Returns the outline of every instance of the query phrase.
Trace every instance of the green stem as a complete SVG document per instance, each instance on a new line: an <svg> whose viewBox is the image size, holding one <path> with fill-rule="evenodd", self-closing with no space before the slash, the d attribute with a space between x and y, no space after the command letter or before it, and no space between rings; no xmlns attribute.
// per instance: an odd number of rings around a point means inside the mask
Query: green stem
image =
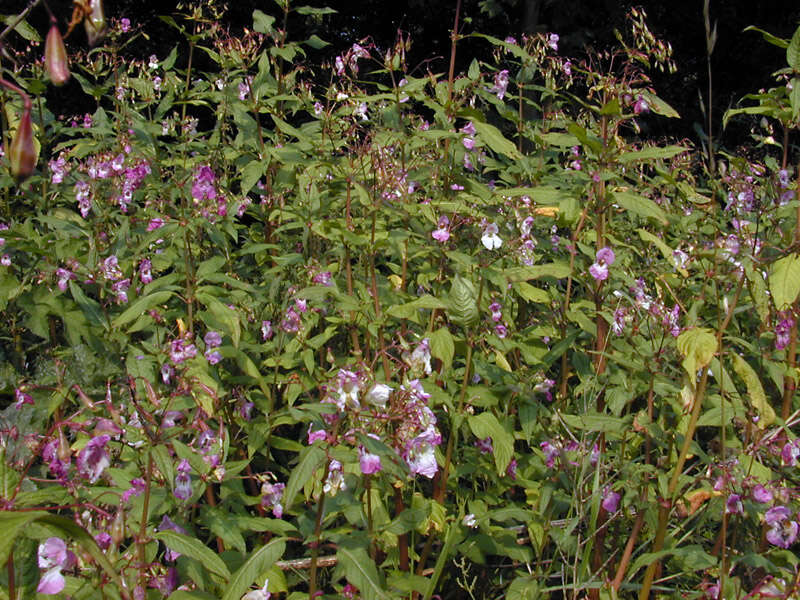
<svg viewBox="0 0 800 600"><path fill-rule="evenodd" d="M687 459L701 411L708 380L709 369L707 365L702 368L700 380L695 392L691 417L676 464L673 471L667 490L667 497L660 503L658 525L651 553L659 553L663 547L669 516L674 498L678 490L678 482L684 466ZM741 276L736 293L723 322L717 332L716 336L717 348L720 347L722 337L732 317L742 291L745 277ZM639 600L645 600L649 598L654 577L661 561L655 560L648 566L639 596Z"/></svg>
<svg viewBox="0 0 800 600"><path fill-rule="evenodd" d="M147 458L147 466L145 476L145 485L141 518L138 538L136 541L138 551L139 573L139 585L142 589L146 589L147 582L146 571L146 538L150 496L151 492L152 478L154 463L151 452L148 449Z"/></svg>
<svg viewBox="0 0 800 600"><path fill-rule="evenodd" d="M317 574L318 566L319 544L321 535L322 519L324 514L325 492L322 490L319 498L315 523L314 538L311 555L311 561L309 579L309 600L313 600L316 594L317 588ZM325 477L329 472L331 460L328 460L324 471Z"/></svg>

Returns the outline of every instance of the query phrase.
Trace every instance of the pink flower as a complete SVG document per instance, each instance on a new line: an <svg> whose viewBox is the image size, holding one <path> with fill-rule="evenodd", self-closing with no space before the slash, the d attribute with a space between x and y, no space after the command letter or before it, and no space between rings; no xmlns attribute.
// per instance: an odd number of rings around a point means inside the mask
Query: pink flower
<svg viewBox="0 0 800 600"><path fill-rule="evenodd" d="M765 516L765 521L770 528L766 535L767 540L772 544L786 549L793 545L797 538L800 527L796 521L790 519L791 515L791 511L785 506L777 506L768 510Z"/></svg>
<svg viewBox="0 0 800 600"><path fill-rule="evenodd" d="M175 478L175 484L173 493L176 498L180 500L187 500L192 496L191 478L189 474L191 470L191 467L186 459L182 459L177 468L178 473Z"/></svg>
<svg viewBox="0 0 800 600"><path fill-rule="evenodd" d="M609 513L613 513L617 511L620 499L620 494L611 490L610 488L606 488L601 505Z"/></svg>
<svg viewBox="0 0 800 600"><path fill-rule="evenodd" d="M498 99L502 100L506 92L509 81L509 71L504 69L495 74L493 87L489 91L495 94Z"/></svg>
<svg viewBox="0 0 800 600"><path fill-rule="evenodd" d="M307 437L307 443L310 445L317 441L325 441L327 437L327 432L323 429L312 431L312 425L309 426Z"/></svg>
<svg viewBox="0 0 800 600"><path fill-rule="evenodd" d="M638 114L645 113L649 112L650 107L646 100L640 95L639 95L633 107L634 113L638 115Z"/></svg>
<svg viewBox="0 0 800 600"><path fill-rule="evenodd" d="M262 498L261 501L261 506L265 508L270 508L274 516L279 519L282 518L283 512L283 508L281 502L285 487L285 483L275 483L263 482L261 489Z"/></svg>
<svg viewBox="0 0 800 600"><path fill-rule="evenodd" d="M110 458L105 448L107 443L111 439L109 435L103 434L92 438L80 452L77 458L77 466L79 473L83 476L88 478L90 483L95 483L99 478L103 472L110 464Z"/></svg>
<svg viewBox="0 0 800 600"><path fill-rule="evenodd" d="M367 452L362 446L359 450L359 461L362 474L367 475L371 475L381 471L382 469L381 459L379 455L374 454Z"/></svg>
<svg viewBox="0 0 800 600"><path fill-rule="evenodd" d="M58 594L65 588L65 580L61 572L61 567L54 567L45 572L40 581L37 588L37 593L49 595Z"/></svg>
<svg viewBox="0 0 800 600"><path fill-rule="evenodd" d="M767 503L772 501L773 495L771 491L770 491L761 484L757 484L752 490L752 496L755 501L762 504Z"/></svg>
<svg viewBox="0 0 800 600"><path fill-rule="evenodd" d="M603 281L607 279L609 271L608 266L614 263L615 259L614 251L607 247L599 249L596 255L596 261L590 266L589 271L590 275L597 281Z"/></svg>
<svg viewBox="0 0 800 600"><path fill-rule="evenodd" d="M547 45L554 51L558 51L559 34L552 33L547 36L546 41Z"/></svg>

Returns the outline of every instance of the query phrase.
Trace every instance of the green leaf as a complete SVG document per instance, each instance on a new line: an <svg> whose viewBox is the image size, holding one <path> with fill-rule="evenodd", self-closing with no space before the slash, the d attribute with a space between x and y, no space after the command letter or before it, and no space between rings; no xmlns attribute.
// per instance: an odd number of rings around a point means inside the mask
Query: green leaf
<svg viewBox="0 0 800 600"><path fill-rule="evenodd" d="M28 525L32 522L41 517L48 514L43 511L19 512L7 511L0 511L0 530L4 533L0 537L0 565L5 565L10 555L17 536Z"/></svg>
<svg viewBox="0 0 800 600"><path fill-rule="evenodd" d="M423 310L444 309L449 308L447 304L428 294L426 294L411 302L401 305L395 305L390 307L386 310L386 314L398 318L413 320L419 319L419 310Z"/></svg>
<svg viewBox="0 0 800 600"><path fill-rule="evenodd" d="M505 270L504 272L508 281L512 283L514 282L527 281L544 277L552 277L558 279L562 279L568 277L570 273L569 263L564 262L548 263L540 265L510 268Z"/></svg>
<svg viewBox="0 0 800 600"><path fill-rule="evenodd" d="M516 578L511 584L508 589L505 596L506 600L536 600L541 597L539 591L538 576L530 575L525 575Z"/></svg>
<svg viewBox="0 0 800 600"><path fill-rule="evenodd" d="M778 37L757 27L753 26L748 26L742 31L755 31L762 34L763 39L771 44L784 49L788 48L789 44L787 40Z"/></svg>
<svg viewBox="0 0 800 600"><path fill-rule="evenodd" d="M468 418L468 423L474 435L481 440L491 436L494 452L493 451L498 476L502 477L505 473L509 463L513 457L514 449L514 442L513 437L500 423L495 415L489 412L484 412L477 415L473 415Z"/></svg>
<svg viewBox="0 0 800 600"><path fill-rule="evenodd" d="M680 118L679 114L675 109L662 99L656 95L644 90L638 90L637 93L643 97L648 104L653 113L670 118Z"/></svg>
<svg viewBox="0 0 800 600"><path fill-rule="evenodd" d="M391 596L384 590L379 578L379 574L374 562L363 547L350 547L346 544L340 544L336 554L338 563L342 566L347 580L359 589L361 595L364 600L390 600Z"/></svg>
<svg viewBox="0 0 800 600"><path fill-rule="evenodd" d="M212 572L220 576L226 581L230 581L231 575L227 567L218 554L211 550L201 542L195 538L172 531L162 531L155 534L155 538L161 540L172 550L180 553L198 561L206 568Z"/></svg>
<svg viewBox="0 0 800 600"><path fill-rule="evenodd" d="M524 281L518 281L513 284L513 289L524 299L529 302L549 305L551 301L550 295L543 289L534 287L534 286Z"/></svg>
<svg viewBox="0 0 800 600"><path fill-rule="evenodd" d="M786 57L787 63L794 71L800 71L800 27L798 27L792 37L786 50Z"/></svg>
<svg viewBox="0 0 800 600"><path fill-rule="evenodd" d="M106 321L100 306L96 301L86 296L82 289L74 282L70 280L69 285L70 290L75 301L81 309L89 322L93 325L100 325L107 329L106 325Z"/></svg>
<svg viewBox="0 0 800 600"><path fill-rule="evenodd" d="M746 384L749 399L759 416L758 427L763 428L767 427L774 423L776 416L774 411L769 403L762 385L756 372L750 364L743 358L735 353L731 353L734 370Z"/></svg>
<svg viewBox="0 0 800 600"><path fill-rule="evenodd" d="M769 287L775 306L779 311L783 311L789 308L796 300L800 292L800 255L796 254L791 254L775 262L770 270L768 279Z"/></svg>
<svg viewBox="0 0 800 600"><path fill-rule="evenodd" d="M273 30L273 25L275 21L275 17L266 14L262 11L258 9L253 11L254 30L259 33L271 34Z"/></svg>
<svg viewBox="0 0 800 600"><path fill-rule="evenodd" d="M770 313L770 308L769 297L765 280L760 271L754 269L751 263L747 262L745 265L745 272L749 284L748 288L755 307L761 320L762 324L766 324Z"/></svg>
<svg viewBox="0 0 800 600"><path fill-rule="evenodd" d="M515 145L510 141L504 137L498 128L492 125L475 120L471 120L480 139L488 145L490 149L499 154L502 154L514 160L521 160L522 156Z"/></svg>
<svg viewBox="0 0 800 600"><path fill-rule="evenodd" d="M599 414L594 414L574 415L562 414L561 417L567 425L571 428L579 430L620 434L626 431L630 426L631 418L621 418Z"/></svg>
<svg viewBox="0 0 800 600"><path fill-rule="evenodd" d="M217 321L219 321L231 338L234 347L238 348L241 337L241 325L236 311L230 308L214 296L208 293L199 290L196 296L197 300L205 306Z"/></svg>
<svg viewBox="0 0 800 600"><path fill-rule="evenodd" d="M448 315L453 322L459 325L465 326L470 326L478 321L479 317L479 310L477 304L477 295L473 283L457 274L452 284L449 296L449 306Z"/></svg>
<svg viewBox="0 0 800 600"><path fill-rule="evenodd" d="M116 317L112 323L112 328L117 329L133 321L151 309L159 305L166 303L174 294L170 291L160 291L148 295L139 297L122 313Z"/></svg>
<svg viewBox="0 0 800 600"><path fill-rule="evenodd" d="M239 600L256 580L274 564L284 553L286 545L284 539L274 539L250 555L248 559L232 576L222 600Z"/></svg>
<svg viewBox="0 0 800 600"><path fill-rule="evenodd" d="M694 382L698 369L705 367L710 363L717 349L717 342L716 337L711 329L705 328L693 327L681 333L677 339L677 345L678 349L684 357L683 365L689 375L690 381Z"/></svg>
<svg viewBox="0 0 800 600"><path fill-rule="evenodd" d="M444 326L436 331L428 335L430 346L432 356L442 361L442 371L445 372L450 369L454 357L455 349L453 338L448 328Z"/></svg>
<svg viewBox="0 0 800 600"><path fill-rule="evenodd" d="M669 224L666 214L659 206L649 199L629 192L618 191L611 194L612 201L627 211L631 212L643 218L648 218L653 219L665 226Z"/></svg>
<svg viewBox="0 0 800 600"><path fill-rule="evenodd" d="M304 487L307 482L326 459L326 454L324 450L317 445L306 447L301 455L299 463L292 471L286 486L283 497L284 511L290 510L297 492Z"/></svg>
<svg viewBox="0 0 800 600"><path fill-rule="evenodd" d="M643 160L666 159L670 158L688 150L686 147L671 145L673 146L659 147L655 146L642 149L642 150L630 152L624 152L618 157L618 161L622 163L626 163Z"/></svg>

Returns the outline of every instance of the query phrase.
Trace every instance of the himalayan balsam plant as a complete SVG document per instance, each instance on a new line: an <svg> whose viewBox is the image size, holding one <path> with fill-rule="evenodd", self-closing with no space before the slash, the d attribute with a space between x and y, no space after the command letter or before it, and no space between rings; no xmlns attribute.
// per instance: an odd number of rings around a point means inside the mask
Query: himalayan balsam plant
<svg viewBox="0 0 800 600"><path fill-rule="evenodd" d="M322 19L332 11L278 1L276 15L254 10L253 26L240 35L229 33L221 7L208 1L166 18L178 40L169 54L129 61L124 46L143 33L133 18L107 19L100 0L78 4L68 29L84 24L92 51L62 40L63 15L55 15L45 44L28 43L10 27L1 69L4 155L0 161L0 498L0 597L51 595L80 599L455 598L797 598L798 479L797 324L800 313L800 202L793 144L800 107L800 28L790 41L766 36L788 54L776 88L749 98L726 119L754 113L784 133L777 160L768 150L759 161L719 151L713 172L688 140L648 141L642 123L679 116L653 89L648 72L674 69L670 46L651 35L642 11L632 11L618 49L570 59L560 53L557 33L503 39L471 33L484 52L460 75L410 69L411 40L403 34L387 49L365 38L335 49L316 36L297 42L287 32L288 17ZM58 116L47 108L44 85L69 82L91 108L85 114ZM458 9L452 37L453 57L461 39Z"/></svg>

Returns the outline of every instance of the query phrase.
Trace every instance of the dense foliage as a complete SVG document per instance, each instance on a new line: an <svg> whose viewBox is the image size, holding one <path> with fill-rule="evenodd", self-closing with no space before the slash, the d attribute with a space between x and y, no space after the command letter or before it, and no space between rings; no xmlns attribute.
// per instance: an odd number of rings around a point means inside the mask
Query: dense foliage
<svg viewBox="0 0 800 600"><path fill-rule="evenodd" d="M125 19L107 24L94 0L72 15L101 45L70 58L69 69L86 96L86 113L63 118L48 111L44 88L69 76L58 29L47 37L45 62L34 30L17 25L22 40L2 69L3 163L0 167L0 378L1 598L57 593L73 598L433 598L798 597L800 573L793 549L798 536L797 325L800 290L800 200L790 141L800 118L800 28L790 41L763 34L787 54L775 88L748 97L724 119L763 116L759 139L779 153L758 163L734 154L697 151L687 142L654 143L641 135L641 117L680 118L650 85L649 69L672 69L670 47L650 34L642 12L632 11L618 51L569 59L559 53L557 34L501 39L474 33L487 50L465 73L410 75L404 35L389 49L363 41L345 47L330 66L305 61L309 51L327 44L317 36L295 43L285 28L288 15L313 18L327 11L280 1L277 19L257 9L247 34L230 38L210 3L165 18L180 39L170 54L134 64L120 59L120 48L138 34ZM207 72L192 66L201 53L216 66Z"/></svg>

